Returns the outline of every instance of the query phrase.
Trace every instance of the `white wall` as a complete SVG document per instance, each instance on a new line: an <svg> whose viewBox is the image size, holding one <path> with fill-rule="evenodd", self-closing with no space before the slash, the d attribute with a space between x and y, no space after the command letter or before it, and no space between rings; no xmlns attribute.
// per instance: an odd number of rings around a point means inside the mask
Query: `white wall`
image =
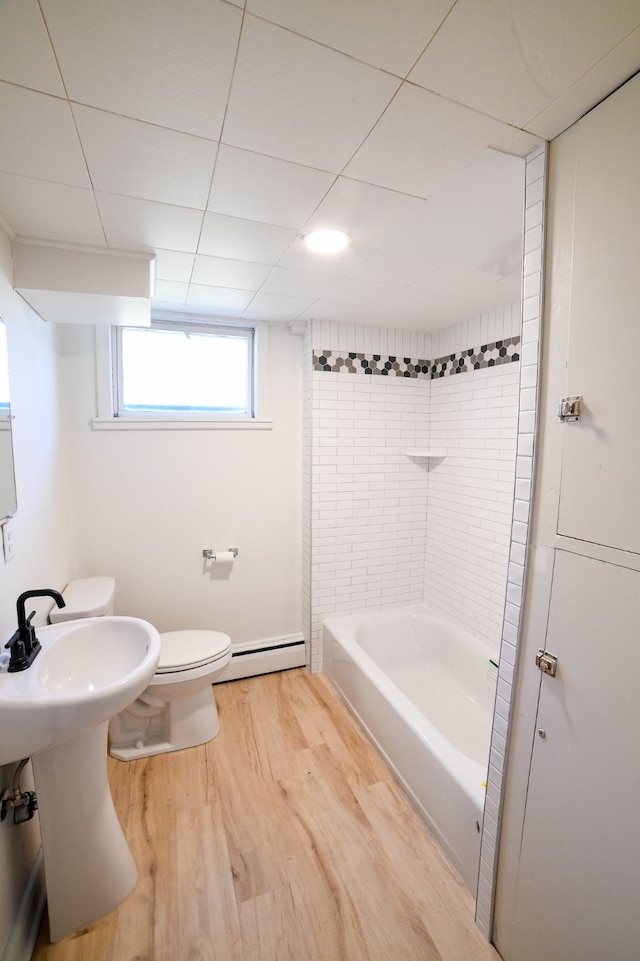
<svg viewBox="0 0 640 961"><path fill-rule="evenodd" d="M55 345L56 330L33 313L11 287L12 267L9 240L0 230L0 315L7 326L16 477L18 497L18 511L12 522L15 542L15 557L6 565L0 556L0 640L3 644L16 629L16 597L25 590L45 587L62 588L73 570L73 540L65 445L58 409L58 376ZM0 954L10 935L27 879L39 847L38 819L16 827L10 815L0 826ZM0 768L0 790L11 785L13 767ZM38 613L34 623L42 624L50 603L33 601ZM0 733L1 738L10 739L12 732L5 730Z"/></svg>
<svg viewBox="0 0 640 961"><path fill-rule="evenodd" d="M92 430L91 419L96 415L96 384L93 328L64 327L65 417L69 426L74 513L78 522L78 575L110 574L116 578L116 611L149 619L160 631L198 627L225 631L236 644L301 632L302 623L301 488L302 466L302 337L283 325L271 325L268 340L268 412L273 430ZM202 563L202 548L224 549L238 546L239 556L231 570Z"/></svg>

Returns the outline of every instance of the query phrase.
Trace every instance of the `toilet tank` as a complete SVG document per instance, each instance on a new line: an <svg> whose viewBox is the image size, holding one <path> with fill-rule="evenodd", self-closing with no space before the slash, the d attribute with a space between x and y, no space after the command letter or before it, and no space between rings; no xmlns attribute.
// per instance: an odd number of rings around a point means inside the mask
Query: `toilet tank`
<svg viewBox="0 0 640 961"><path fill-rule="evenodd" d="M53 607L49 615L49 621L53 624L86 617L96 617L113 614L114 608L115 580L111 577L101 576L72 580L62 593L66 606L63 608Z"/></svg>

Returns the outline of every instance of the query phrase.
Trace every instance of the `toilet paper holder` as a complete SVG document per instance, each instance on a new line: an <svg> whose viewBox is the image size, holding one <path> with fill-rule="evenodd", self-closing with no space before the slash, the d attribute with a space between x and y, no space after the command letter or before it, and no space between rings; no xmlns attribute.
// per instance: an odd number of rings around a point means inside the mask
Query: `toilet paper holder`
<svg viewBox="0 0 640 961"><path fill-rule="evenodd" d="M202 549L202 557L206 560L210 560L215 562L217 559L217 554L224 553L228 553L232 554L234 559L238 556L239 551L237 547L232 547L223 552L217 551L210 549Z"/></svg>

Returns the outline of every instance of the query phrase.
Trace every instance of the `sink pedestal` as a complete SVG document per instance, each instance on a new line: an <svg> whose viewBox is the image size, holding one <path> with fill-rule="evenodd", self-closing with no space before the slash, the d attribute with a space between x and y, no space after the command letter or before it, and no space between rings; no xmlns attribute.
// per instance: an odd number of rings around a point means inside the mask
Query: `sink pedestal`
<svg viewBox="0 0 640 961"><path fill-rule="evenodd" d="M32 763L37 796L44 862L51 941L57 941L96 921L116 908L134 889L137 877L136 867L116 814L107 777L107 744L108 722L105 722L32 757Z"/></svg>

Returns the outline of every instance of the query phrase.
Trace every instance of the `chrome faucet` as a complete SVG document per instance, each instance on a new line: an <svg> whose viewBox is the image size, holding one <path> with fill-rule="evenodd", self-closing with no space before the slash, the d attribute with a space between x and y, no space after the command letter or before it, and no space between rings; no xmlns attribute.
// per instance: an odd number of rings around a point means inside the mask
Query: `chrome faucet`
<svg viewBox="0 0 640 961"><path fill-rule="evenodd" d="M14 672L26 670L31 664L41 649L41 645L37 638L35 628L31 625L31 621L36 612L32 611L27 618L25 604L30 597L50 596L60 608L66 606L63 597L58 591L51 589L37 589L24 592L17 599L17 611L18 629L5 645L11 651L8 672Z"/></svg>

